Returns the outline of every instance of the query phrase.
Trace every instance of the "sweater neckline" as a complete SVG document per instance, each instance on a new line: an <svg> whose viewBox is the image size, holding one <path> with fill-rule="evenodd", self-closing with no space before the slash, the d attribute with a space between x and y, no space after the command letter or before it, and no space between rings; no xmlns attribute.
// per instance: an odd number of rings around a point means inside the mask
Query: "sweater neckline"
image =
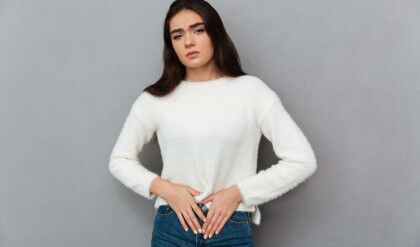
<svg viewBox="0 0 420 247"><path fill-rule="evenodd" d="M201 87L208 86L216 84L218 84L221 82L225 81L232 77L226 76L221 76L221 77L213 79L201 81L197 80L186 80L184 79L180 81L180 85L182 85L190 87Z"/></svg>

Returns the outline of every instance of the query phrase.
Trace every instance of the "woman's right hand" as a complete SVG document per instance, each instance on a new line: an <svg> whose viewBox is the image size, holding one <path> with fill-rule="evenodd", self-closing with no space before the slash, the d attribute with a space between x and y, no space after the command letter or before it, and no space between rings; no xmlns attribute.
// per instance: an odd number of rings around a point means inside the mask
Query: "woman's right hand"
<svg viewBox="0 0 420 247"><path fill-rule="evenodd" d="M174 211L177 215L183 227L187 232L188 228L185 221L187 221L188 225L192 228L195 233L199 232L202 233L203 231L194 213L194 212L206 223L206 218L197 204L194 197L200 194L201 192L192 188L189 186L181 184L169 182L166 188L162 194L161 197L166 200L169 205Z"/></svg>

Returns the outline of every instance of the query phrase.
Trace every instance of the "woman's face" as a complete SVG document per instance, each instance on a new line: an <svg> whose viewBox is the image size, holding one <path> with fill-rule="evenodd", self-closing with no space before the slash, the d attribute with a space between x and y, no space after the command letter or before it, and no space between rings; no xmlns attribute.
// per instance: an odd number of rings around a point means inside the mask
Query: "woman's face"
<svg viewBox="0 0 420 247"><path fill-rule="evenodd" d="M204 25L203 20L200 15L193 11L184 9L171 18L169 27L172 45L179 59L184 66L191 69L207 65L212 59L214 53L212 41L208 35ZM187 57L188 53L193 51L198 52Z"/></svg>

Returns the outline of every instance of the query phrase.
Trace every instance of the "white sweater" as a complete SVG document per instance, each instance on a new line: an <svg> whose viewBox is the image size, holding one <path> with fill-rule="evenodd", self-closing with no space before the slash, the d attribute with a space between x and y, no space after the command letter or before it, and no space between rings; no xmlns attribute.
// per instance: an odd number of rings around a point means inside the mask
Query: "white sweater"
<svg viewBox="0 0 420 247"><path fill-rule="evenodd" d="M215 192L234 184L238 186L243 198L237 209L241 211L252 211L252 223L260 225L261 215L258 205L278 197L293 188L313 174L317 167L315 155L307 139L283 106L278 95L259 78L251 74L237 77L224 77L202 82L184 80L169 94L161 99L143 91L134 102L132 106L110 156L109 169L113 176L126 186L147 199L155 199L155 208L168 203L162 198L150 192L151 181L159 175L147 169L139 162L138 155L143 147L156 133L162 156L163 167L160 177L169 181L188 185L202 192L199 196L194 197L197 202ZM279 161L268 168L257 173L257 158L260 139L262 134L271 142ZM208 202L205 206L210 207L212 202Z"/></svg>

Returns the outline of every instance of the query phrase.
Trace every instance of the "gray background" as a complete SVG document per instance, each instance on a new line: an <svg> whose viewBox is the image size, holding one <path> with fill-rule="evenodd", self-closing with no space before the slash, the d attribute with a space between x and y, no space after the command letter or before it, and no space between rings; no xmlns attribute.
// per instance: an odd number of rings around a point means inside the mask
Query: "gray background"
<svg viewBox="0 0 420 247"><path fill-rule="evenodd" d="M419 174L420 74L420 2L407 0L359 1L257 1L210 1L220 14L238 50L245 71L261 78L278 93L287 109L309 139L317 156L318 170L310 179L300 186L278 198L262 205L262 221L259 227L253 226L256 246L420 246L420 178ZM162 69L162 31L163 19L171 1L124 1L2 0L0 4L0 142L1 167L0 178L0 246L149 246L153 220L153 203L129 190L112 177L108 170L108 158L132 102L144 87L158 79ZM155 138L141 153L141 161L153 171L160 172L162 166L158 143ZM262 138L259 159L259 171L277 160L268 141Z"/></svg>

